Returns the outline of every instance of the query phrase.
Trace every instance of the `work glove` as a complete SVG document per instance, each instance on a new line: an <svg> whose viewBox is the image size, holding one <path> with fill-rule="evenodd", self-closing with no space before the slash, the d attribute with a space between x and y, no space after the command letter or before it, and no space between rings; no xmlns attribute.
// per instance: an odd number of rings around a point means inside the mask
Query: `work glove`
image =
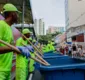
<svg viewBox="0 0 85 80"><path fill-rule="evenodd" d="M28 47L23 47L19 46L21 47L16 47L22 52L20 53L24 56L26 56L26 58L30 57L30 53L28 49L26 48Z"/></svg>
<svg viewBox="0 0 85 80"><path fill-rule="evenodd" d="M30 46L26 46L29 51L33 53L34 53L34 48L33 47L29 45Z"/></svg>
<svg viewBox="0 0 85 80"><path fill-rule="evenodd" d="M33 45L36 46L38 45L38 41Z"/></svg>

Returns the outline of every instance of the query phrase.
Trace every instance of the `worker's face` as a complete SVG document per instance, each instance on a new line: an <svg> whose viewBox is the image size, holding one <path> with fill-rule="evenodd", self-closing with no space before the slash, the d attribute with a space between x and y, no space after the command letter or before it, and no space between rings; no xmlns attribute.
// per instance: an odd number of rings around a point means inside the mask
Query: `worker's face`
<svg viewBox="0 0 85 80"><path fill-rule="evenodd" d="M13 24L18 22L18 17L17 12L12 12L11 15L11 23Z"/></svg>
<svg viewBox="0 0 85 80"><path fill-rule="evenodd" d="M32 43L35 44L35 42Z"/></svg>
<svg viewBox="0 0 85 80"><path fill-rule="evenodd" d="M24 34L28 39L30 37L30 33L26 34Z"/></svg>

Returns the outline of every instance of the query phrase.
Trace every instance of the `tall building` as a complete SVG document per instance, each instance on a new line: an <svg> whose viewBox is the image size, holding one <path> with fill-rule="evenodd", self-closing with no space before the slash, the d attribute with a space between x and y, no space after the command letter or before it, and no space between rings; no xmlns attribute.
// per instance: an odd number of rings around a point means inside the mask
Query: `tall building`
<svg viewBox="0 0 85 80"><path fill-rule="evenodd" d="M57 32L61 32L62 34L65 30L65 28L63 27L57 27L53 26L55 27L51 26L50 26L47 31L46 33L52 33L50 34Z"/></svg>
<svg viewBox="0 0 85 80"><path fill-rule="evenodd" d="M45 35L45 22L43 22L43 35Z"/></svg>
<svg viewBox="0 0 85 80"><path fill-rule="evenodd" d="M39 35L43 35L43 19L39 19Z"/></svg>
<svg viewBox="0 0 85 80"><path fill-rule="evenodd" d="M36 35L39 35L39 22L36 18L34 21L34 27Z"/></svg>
<svg viewBox="0 0 85 80"><path fill-rule="evenodd" d="M72 40L73 41L81 42L85 41L84 38L85 33L84 35L85 31L85 0L65 0L65 15L66 29L67 41L71 40L70 41Z"/></svg>
<svg viewBox="0 0 85 80"><path fill-rule="evenodd" d="M40 20L36 19L35 18L34 27L35 31L37 35L45 35L45 22L44 24L43 19L38 19Z"/></svg>

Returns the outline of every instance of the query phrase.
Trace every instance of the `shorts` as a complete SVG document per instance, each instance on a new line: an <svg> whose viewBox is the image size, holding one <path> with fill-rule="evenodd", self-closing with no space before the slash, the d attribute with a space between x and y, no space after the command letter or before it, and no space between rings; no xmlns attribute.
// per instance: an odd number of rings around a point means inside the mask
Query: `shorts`
<svg viewBox="0 0 85 80"><path fill-rule="evenodd" d="M71 51L67 52L70 54L71 54Z"/></svg>
<svg viewBox="0 0 85 80"><path fill-rule="evenodd" d="M25 68L26 69L22 68L16 68L16 79L14 80L26 80L28 75L28 70Z"/></svg>
<svg viewBox="0 0 85 80"><path fill-rule="evenodd" d="M1 71L0 74L0 80L11 80L11 76L10 73L12 72L8 71Z"/></svg>
<svg viewBox="0 0 85 80"><path fill-rule="evenodd" d="M72 54L76 54L77 52L78 51L73 51Z"/></svg>
<svg viewBox="0 0 85 80"><path fill-rule="evenodd" d="M82 49L80 52L79 50L79 54L82 54L83 53Z"/></svg>

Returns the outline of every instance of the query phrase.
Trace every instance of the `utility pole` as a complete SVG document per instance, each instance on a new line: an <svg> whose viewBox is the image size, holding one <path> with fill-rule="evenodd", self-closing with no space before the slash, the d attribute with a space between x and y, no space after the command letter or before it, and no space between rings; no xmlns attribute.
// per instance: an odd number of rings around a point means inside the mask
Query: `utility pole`
<svg viewBox="0 0 85 80"><path fill-rule="evenodd" d="M25 0L23 0L23 4L22 7L23 5L22 16L22 31L24 28L24 19L25 7Z"/></svg>

